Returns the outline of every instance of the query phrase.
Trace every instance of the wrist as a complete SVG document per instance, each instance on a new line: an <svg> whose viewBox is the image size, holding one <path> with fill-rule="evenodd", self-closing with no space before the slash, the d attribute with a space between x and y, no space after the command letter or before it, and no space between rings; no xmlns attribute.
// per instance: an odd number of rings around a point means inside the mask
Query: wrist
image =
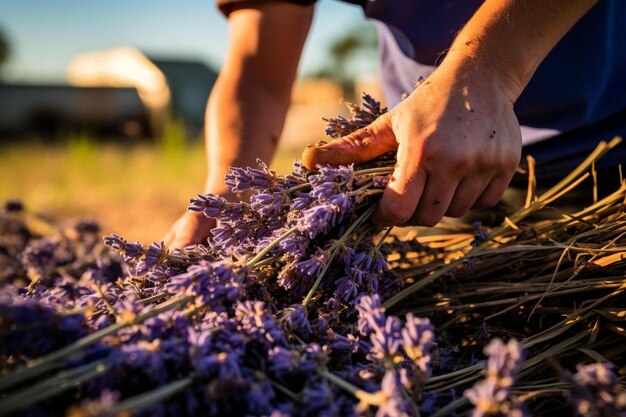
<svg viewBox="0 0 626 417"><path fill-rule="evenodd" d="M510 70L517 66L492 58L500 55L493 53L486 53L472 42L468 41L463 47L453 46L439 68L449 73L464 83L479 86L485 90L494 89L502 94L513 104L522 92L531 76L524 76L521 71Z"/></svg>

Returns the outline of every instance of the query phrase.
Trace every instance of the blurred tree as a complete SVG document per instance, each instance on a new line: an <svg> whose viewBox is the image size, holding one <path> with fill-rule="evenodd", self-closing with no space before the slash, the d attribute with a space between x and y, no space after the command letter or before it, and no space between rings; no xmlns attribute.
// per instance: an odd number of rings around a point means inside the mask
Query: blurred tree
<svg viewBox="0 0 626 417"><path fill-rule="evenodd" d="M0 80L2 79L3 67L8 60L10 53L10 48L8 39L4 32L0 27Z"/></svg>
<svg viewBox="0 0 626 417"><path fill-rule="evenodd" d="M378 43L377 34L374 25L365 23L354 26L345 33L345 34L334 41L330 47L330 53L332 61L330 73L341 83L345 93L352 92L356 75L354 63L360 59L367 59L376 54Z"/></svg>

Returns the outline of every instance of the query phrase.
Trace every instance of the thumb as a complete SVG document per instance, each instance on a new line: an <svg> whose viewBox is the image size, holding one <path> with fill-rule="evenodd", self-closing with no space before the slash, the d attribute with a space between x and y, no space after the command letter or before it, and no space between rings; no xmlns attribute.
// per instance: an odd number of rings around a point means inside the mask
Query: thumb
<svg viewBox="0 0 626 417"><path fill-rule="evenodd" d="M360 163L368 161L387 152L397 149L397 143L391 126L389 112L381 116L368 126L358 130L342 138L334 140L326 144L308 146L304 151L302 157L304 165L311 170L316 170L316 165L346 165L354 163Z"/></svg>

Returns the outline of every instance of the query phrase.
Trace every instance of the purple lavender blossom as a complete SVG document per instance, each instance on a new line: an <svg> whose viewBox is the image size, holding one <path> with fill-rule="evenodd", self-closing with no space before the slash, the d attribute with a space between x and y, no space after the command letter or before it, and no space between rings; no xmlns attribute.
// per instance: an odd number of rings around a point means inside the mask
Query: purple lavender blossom
<svg viewBox="0 0 626 417"><path fill-rule="evenodd" d="M482 229L482 223L480 220L476 220L478 221L473 222L474 234L474 238L471 243L472 247L477 247L485 241L487 237L487 235Z"/></svg>
<svg viewBox="0 0 626 417"><path fill-rule="evenodd" d="M381 385L381 392L384 394L385 398L384 402L380 405L376 413L375 417L409 417L415 414L411 402L403 394L403 390L399 375L398 373L393 370L388 370L384 376Z"/></svg>
<svg viewBox="0 0 626 417"><path fill-rule="evenodd" d="M384 326L386 321L386 317L382 309L380 297L376 294L372 295L365 295L361 296L358 303L355 307L359 314L357 325L360 332L363 336L367 336L378 329Z"/></svg>
<svg viewBox="0 0 626 417"><path fill-rule="evenodd" d="M115 234L113 234L104 238L104 244L120 253L126 262L136 261L144 255L146 251L142 245L138 242L134 243L127 242L125 239Z"/></svg>
<svg viewBox="0 0 626 417"><path fill-rule="evenodd" d="M257 301L246 301L242 302L238 302L235 307L235 317L239 320L241 328L245 334L251 337L258 342L283 343L284 339L283 333L277 324L273 316L267 309L264 303Z"/></svg>
<svg viewBox="0 0 626 417"><path fill-rule="evenodd" d="M297 222L298 231L312 239L321 234L327 232L330 228L336 224L339 213L337 206L330 204L321 204L305 210Z"/></svg>
<svg viewBox="0 0 626 417"><path fill-rule="evenodd" d="M219 218L222 210L228 204L224 198L210 194L201 194L194 198L190 199L190 203L189 210L197 212L202 212L206 217L211 218Z"/></svg>
<svg viewBox="0 0 626 417"><path fill-rule="evenodd" d="M571 377L572 389L571 402L573 403L576 414L581 417L585 416L602 417L626 417L626 391L621 385L618 377L615 372L615 366L611 363L594 363L586 365L577 364L577 372Z"/></svg>
<svg viewBox="0 0 626 417"><path fill-rule="evenodd" d="M307 277L316 277L321 271L324 267L328 261L329 253L322 249L318 249L315 255L308 259L300 262L296 263L295 268L299 273Z"/></svg>
<svg viewBox="0 0 626 417"><path fill-rule="evenodd" d="M374 119L378 117L387 112L387 108L382 106L380 101L376 100L369 94L363 92L361 97L362 99L362 104L363 110L367 112L372 115Z"/></svg>
<svg viewBox="0 0 626 417"><path fill-rule="evenodd" d="M294 234L294 235L289 236L281 241L278 246L283 252L291 255L298 259L306 254L309 246L309 242L307 238L301 235Z"/></svg>
<svg viewBox="0 0 626 417"><path fill-rule="evenodd" d="M223 302L232 302L238 299L242 292L242 288L238 281L237 277L229 265L217 262L213 264L203 261L195 265L190 266L186 272L170 278L170 282L165 286L169 291L196 296L200 297L203 301L212 305L215 307Z"/></svg>
<svg viewBox="0 0 626 417"><path fill-rule="evenodd" d="M389 180L389 176L376 176L372 179L373 187L378 189L382 189L386 188L387 185Z"/></svg>
<svg viewBox="0 0 626 417"><path fill-rule="evenodd" d="M380 102L371 97L369 94L363 93L362 98L362 105L360 106L352 103L348 103L348 107L352 115L351 119L349 120L341 116L334 118L322 118L327 122L325 132L329 137L338 138L349 134L368 125L381 115L385 113L387 109L382 107Z"/></svg>
<svg viewBox="0 0 626 417"><path fill-rule="evenodd" d="M282 193L260 193L253 195L250 199L250 205L253 210L260 215L261 218L268 218L279 214L284 206L286 196Z"/></svg>
<svg viewBox="0 0 626 417"><path fill-rule="evenodd" d="M166 248L165 250L164 242L156 243L158 242L153 242L145 251L144 261L149 269L150 268L158 265L163 262L167 253Z"/></svg>
<svg viewBox="0 0 626 417"><path fill-rule="evenodd" d="M397 355L402 339L402 323L400 319L393 316L387 317L384 325L375 329L373 333L370 334L370 340L372 344L372 348L369 353L368 357L372 359L381 361L387 359L392 359Z"/></svg>
<svg viewBox="0 0 626 417"><path fill-rule="evenodd" d="M296 354L292 351L286 348L279 346L275 346L268 351L268 358L270 370L280 377L286 376L293 372L297 369L297 361Z"/></svg>
<svg viewBox="0 0 626 417"><path fill-rule="evenodd" d="M305 308L300 304L294 304L289 307L290 311L286 321L289 329L305 339L309 337L311 333L311 326L309 321L307 317Z"/></svg>
<svg viewBox="0 0 626 417"><path fill-rule="evenodd" d="M431 369L429 364L431 358L430 353L435 344L434 326L430 322L429 318L416 318L410 312L406 317L406 322L402 332L402 347L407 355L417 366L425 376L429 377L431 373Z"/></svg>
<svg viewBox="0 0 626 417"><path fill-rule="evenodd" d="M516 381L518 367L523 358L523 346L513 338L505 345L500 339L494 339L485 347L484 352L488 357L485 372L486 378L478 382L470 389L463 393L475 407L472 413L472 417L528 416L525 405L511 393L510 388Z"/></svg>
<svg viewBox="0 0 626 417"><path fill-rule="evenodd" d="M301 193L296 197L292 199L291 209L296 210L303 210L308 208L314 200L312 198L307 192L307 194L303 194Z"/></svg>
<svg viewBox="0 0 626 417"><path fill-rule="evenodd" d="M234 192L239 192L249 190L265 191L271 189L276 181L275 173L268 168L263 162L257 159L257 164L259 165L259 169L250 168L230 167L231 173L225 176L225 184Z"/></svg>
<svg viewBox="0 0 626 417"><path fill-rule="evenodd" d="M336 287L334 294L338 298L347 301L354 299L358 295L359 291L358 284L353 281L350 277L342 277L335 281Z"/></svg>
<svg viewBox="0 0 626 417"><path fill-rule="evenodd" d="M351 190L352 184L355 178L353 165L336 167L327 165L320 165L317 174L309 176L309 180L313 187L313 188L327 186L340 187L341 190L347 191Z"/></svg>

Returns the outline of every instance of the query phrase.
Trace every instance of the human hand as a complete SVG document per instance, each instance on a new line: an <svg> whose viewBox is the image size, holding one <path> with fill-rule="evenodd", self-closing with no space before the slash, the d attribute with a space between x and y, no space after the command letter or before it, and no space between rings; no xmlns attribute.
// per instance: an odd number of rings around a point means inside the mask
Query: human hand
<svg viewBox="0 0 626 417"><path fill-rule="evenodd" d="M216 220L205 217L202 213L191 211L186 211L172 226L163 240L168 249L183 248L190 245L199 244L205 244L212 228L216 225Z"/></svg>
<svg viewBox="0 0 626 417"><path fill-rule="evenodd" d="M374 223L380 226L411 224L433 226L444 216L460 217L471 208L491 207L499 201L518 166L521 154L521 129L513 110L513 99L505 82L496 74L477 66L469 60L447 60L404 101L369 126L347 136L324 145L308 147L303 154L303 161L310 170L318 164L336 165L365 162L390 151L397 151L397 164L373 217Z"/></svg>

